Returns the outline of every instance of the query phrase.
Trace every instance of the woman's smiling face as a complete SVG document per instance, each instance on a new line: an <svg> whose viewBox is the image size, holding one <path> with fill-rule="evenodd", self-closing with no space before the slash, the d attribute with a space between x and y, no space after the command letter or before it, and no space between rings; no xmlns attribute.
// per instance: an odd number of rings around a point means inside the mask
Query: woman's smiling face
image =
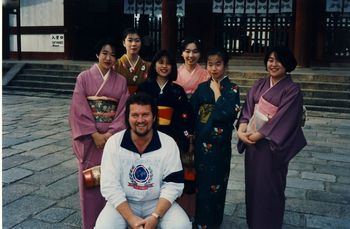
<svg viewBox="0 0 350 229"><path fill-rule="evenodd" d="M155 69L158 75L158 77L167 78L170 73L171 73L172 67L167 57L163 56L156 62Z"/></svg>
<svg viewBox="0 0 350 229"><path fill-rule="evenodd" d="M285 68L280 61L279 61L274 52L272 52L269 57L267 61L267 70L272 78L277 79L283 78L284 77L286 73L286 69Z"/></svg>

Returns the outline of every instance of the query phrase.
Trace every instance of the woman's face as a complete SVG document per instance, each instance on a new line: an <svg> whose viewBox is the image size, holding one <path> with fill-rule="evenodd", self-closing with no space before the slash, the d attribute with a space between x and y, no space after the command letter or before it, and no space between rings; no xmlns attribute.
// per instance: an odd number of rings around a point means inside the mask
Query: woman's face
<svg viewBox="0 0 350 229"><path fill-rule="evenodd" d="M139 35L135 33L136 34L128 34L124 41L123 40L123 45L126 49L127 54L136 55L134 54L138 55L139 52L141 47L141 39Z"/></svg>
<svg viewBox="0 0 350 229"><path fill-rule="evenodd" d="M158 77L167 78L170 73L171 73L172 67L168 59L168 58L163 56L162 58L161 58L157 61L155 66Z"/></svg>
<svg viewBox="0 0 350 229"><path fill-rule="evenodd" d="M104 46L103 46L99 54L98 56L97 54L98 61L98 65L101 71L103 71L104 74L115 64L116 60L116 56L114 51L110 45L108 44Z"/></svg>
<svg viewBox="0 0 350 229"><path fill-rule="evenodd" d="M276 57L275 52L271 53L268 59L267 64L267 70L272 78L278 79L284 77L286 73L286 69L285 68L281 63Z"/></svg>
<svg viewBox="0 0 350 229"><path fill-rule="evenodd" d="M222 57L218 55L211 55L213 56L208 56L207 63L207 70L210 75L213 79L217 81L221 80L224 76L225 72L225 67L224 62Z"/></svg>
<svg viewBox="0 0 350 229"><path fill-rule="evenodd" d="M182 56L184 59L185 65L187 65L191 66L197 64L198 61L200 57L200 53L198 49L198 48L195 43L189 43L186 47L184 51L182 52Z"/></svg>

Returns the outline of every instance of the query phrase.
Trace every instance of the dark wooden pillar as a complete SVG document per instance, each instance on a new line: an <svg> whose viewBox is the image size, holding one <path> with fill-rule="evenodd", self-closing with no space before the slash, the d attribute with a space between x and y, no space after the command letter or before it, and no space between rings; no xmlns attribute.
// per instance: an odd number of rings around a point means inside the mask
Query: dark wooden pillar
<svg viewBox="0 0 350 229"><path fill-rule="evenodd" d="M22 55L21 40L21 22L20 11L21 3L20 5L20 0L18 2L17 12L16 10L17 16L16 15L17 27L17 56L18 60L21 60L22 59Z"/></svg>
<svg viewBox="0 0 350 229"><path fill-rule="evenodd" d="M175 58L176 56L177 33L177 15L176 17L177 1L175 0L163 0L162 3L162 13L161 34L161 48L163 49L167 49Z"/></svg>
<svg viewBox="0 0 350 229"><path fill-rule="evenodd" d="M184 28L184 33L185 37L189 36L193 36L201 40L202 44L202 48L201 53L202 57L201 60L204 61L208 50L215 46L215 23L214 18L212 12L212 0L186 0Z"/></svg>
<svg viewBox="0 0 350 229"><path fill-rule="evenodd" d="M10 53L9 48L10 47L9 42L10 31L9 22L9 17L10 9L3 4L2 9L2 16L3 24L2 31L3 37L2 42L3 40L2 55L2 59L7 59L10 57Z"/></svg>
<svg viewBox="0 0 350 229"><path fill-rule="evenodd" d="M324 18L325 0L296 0L296 11L295 26L294 49L294 53L298 63L298 66L303 67L308 67L312 64L321 64L324 60L324 30Z"/></svg>
<svg viewBox="0 0 350 229"><path fill-rule="evenodd" d="M314 31L315 37L315 44L313 54L314 52L314 57L315 63L319 65L323 65L325 61L324 54L324 46L325 38L324 40L325 34L325 16L326 0L314 0L315 15L313 22L313 28L317 31Z"/></svg>
<svg viewBox="0 0 350 229"><path fill-rule="evenodd" d="M296 11L295 28L294 51L295 56L300 67L310 67L310 60L311 54L310 56L311 36L311 20L313 12L311 8L311 1L300 0L296 0Z"/></svg>

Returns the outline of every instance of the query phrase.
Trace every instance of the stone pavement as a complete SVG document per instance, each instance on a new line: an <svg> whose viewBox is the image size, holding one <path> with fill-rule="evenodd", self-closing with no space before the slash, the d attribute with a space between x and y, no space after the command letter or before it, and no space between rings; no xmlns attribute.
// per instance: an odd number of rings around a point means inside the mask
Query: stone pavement
<svg viewBox="0 0 350 229"><path fill-rule="evenodd" d="M72 152L67 116L70 102L69 98L53 98L48 94L44 97L37 97L33 94L24 96L12 95L3 95L2 120L2 172L3 228L81 228L76 160ZM350 114L343 114L310 112L304 129L309 145L291 161L289 170L286 194L287 196L284 229L305 228L350 228ZM246 228L245 219L244 188L244 157L238 154L233 146L232 168L226 200L225 216L222 229ZM237 141L234 136L233 144Z"/></svg>

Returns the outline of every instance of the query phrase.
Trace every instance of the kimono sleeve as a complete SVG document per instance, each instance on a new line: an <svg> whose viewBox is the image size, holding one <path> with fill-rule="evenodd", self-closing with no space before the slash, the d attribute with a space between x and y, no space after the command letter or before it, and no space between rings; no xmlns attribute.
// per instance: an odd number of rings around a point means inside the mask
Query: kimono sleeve
<svg viewBox="0 0 350 229"><path fill-rule="evenodd" d="M241 123L248 123L254 112L255 102L256 104L254 97L255 99L255 94L258 93L259 88L263 82L263 79L259 79L261 80L257 80L254 84L249 90L246 96L246 98L241 111L238 123L238 125Z"/></svg>
<svg viewBox="0 0 350 229"><path fill-rule="evenodd" d="M100 187L102 196L115 208L120 204L126 200L126 195L121 185L120 170L122 166L119 161L117 153L119 152L117 148L120 144L117 144L117 137L123 136L118 134L108 139L103 151L101 165L101 174Z"/></svg>
<svg viewBox="0 0 350 229"><path fill-rule="evenodd" d="M173 140L169 142L166 147L167 155L164 159L165 166L163 166L164 170L163 177L163 181L161 186L160 197L167 199L171 204L182 194L184 186L183 174L183 170L180 158L179 148Z"/></svg>
<svg viewBox="0 0 350 229"><path fill-rule="evenodd" d="M183 135L186 131L188 135L193 133L193 116L191 107L186 94L184 90L180 85L179 87L179 94L177 100L178 101L175 110L175 122L178 126L176 127L183 133L178 133Z"/></svg>
<svg viewBox="0 0 350 229"><path fill-rule="evenodd" d="M79 137L92 134L92 133L96 132L95 120L92 113L86 97L86 84L84 80L84 75L88 73L81 73L77 78L77 80L73 94L69 115L69 124L72 130L72 135L74 140L77 140Z"/></svg>
<svg viewBox="0 0 350 229"><path fill-rule="evenodd" d="M214 108L212 115L213 121L227 122L231 122L231 121L236 119L239 110L240 104L239 89L237 85L233 84L229 84L225 90L223 91L221 95L216 102Z"/></svg>
<svg viewBox="0 0 350 229"><path fill-rule="evenodd" d="M191 112L194 116L195 117L197 116L199 109L199 105L200 107L199 101L200 87L198 87L192 95L189 102L190 102L191 110Z"/></svg>
<svg viewBox="0 0 350 229"><path fill-rule="evenodd" d="M292 136L300 129L302 113L303 97L301 92L298 86L294 85L293 87L287 89L282 96L280 104L277 112L269 122L268 122L258 131L271 141L273 148L277 150L280 150L286 147L286 143L290 141Z"/></svg>

